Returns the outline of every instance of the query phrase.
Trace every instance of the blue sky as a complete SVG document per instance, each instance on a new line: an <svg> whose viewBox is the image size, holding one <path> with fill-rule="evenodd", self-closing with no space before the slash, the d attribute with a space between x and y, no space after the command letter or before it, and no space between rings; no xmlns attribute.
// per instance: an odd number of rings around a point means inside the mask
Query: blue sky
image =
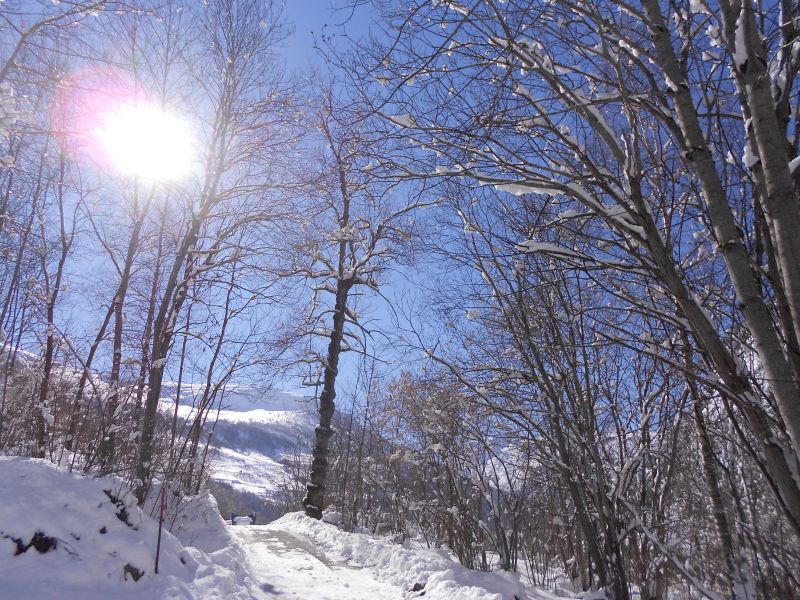
<svg viewBox="0 0 800 600"><path fill-rule="evenodd" d="M367 34L369 27L372 10L371 6L362 6L353 11L347 6L354 0L284 0L287 18L294 28L294 32L285 43L284 53L291 68L303 68L310 63L320 68L323 63L315 56L314 43L315 37L319 41L322 34L340 36L344 34L357 38Z"/></svg>

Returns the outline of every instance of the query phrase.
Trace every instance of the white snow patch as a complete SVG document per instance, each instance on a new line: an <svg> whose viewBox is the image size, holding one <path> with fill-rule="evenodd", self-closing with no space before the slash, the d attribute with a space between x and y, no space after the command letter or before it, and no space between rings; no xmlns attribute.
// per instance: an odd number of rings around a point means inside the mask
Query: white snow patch
<svg viewBox="0 0 800 600"><path fill-rule="evenodd" d="M710 14L703 1L704 0L690 0L690 11L695 14Z"/></svg>
<svg viewBox="0 0 800 600"><path fill-rule="evenodd" d="M569 256L579 258L582 256L581 255L569 249L546 242L540 242L532 240L526 240L518 245L519 250L526 253L536 253L538 252L562 256Z"/></svg>
<svg viewBox="0 0 800 600"><path fill-rule="evenodd" d="M745 9L742 8L736 23L736 27L734 39L734 60L737 67L741 68L748 60L747 46L745 36L745 25L744 21L745 15Z"/></svg>
<svg viewBox="0 0 800 600"><path fill-rule="evenodd" d="M238 547L229 545L219 524L220 516L199 535L207 548L219 547L209 555L196 547L186 547L165 528L162 534L159 574L153 573L158 523L139 509L122 481L114 477L92 478L65 471L43 460L0 456L0 481L4 481L0 509L0 577L3 598L58 598L62 600L132 600L144 598L174 599L219 598L242 600L252 598L249 575ZM27 545L37 532L56 540L55 547L42 554L32 547L17 555L18 543ZM184 523L181 535L191 537L191 518ZM144 572L140 579L133 581L131 567ZM208 512L208 502L200 513Z"/></svg>
<svg viewBox="0 0 800 600"><path fill-rule="evenodd" d="M500 572L487 573L471 571L460 565L444 550L411 548L383 539L342 531L330 524L308 518L303 513L292 513L266 526L256 526L235 530L235 535L249 556L254 575L262 589L270 591L277 597L323 598L327 600L364 600L368 599L395 600L419 596L419 593L408 593L416 586L419 591L425 590L425 600L503 600L517 597L523 599L548 599L554 596L524 587L516 574Z"/></svg>
<svg viewBox="0 0 800 600"><path fill-rule="evenodd" d="M749 143L745 143L744 152L741 160L745 163L748 168L754 167L760 160L758 156L753 153L751 147Z"/></svg>
<svg viewBox="0 0 800 600"><path fill-rule="evenodd" d="M561 193L561 191L557 189L539 185L521 182L519 183L514 183L498 184L494 186L498 191L502 191L510 193L516 196L533 193L551 195L556 195Z"/></svg>
<svg viewBox="0 0 800 600"><path fill-rule="evenodd" d="M417 122L413 116L409 114L403 114L401 115L388 115L388 119L397 125L401 127L408 128L413 128L417 126Z"/></svg>

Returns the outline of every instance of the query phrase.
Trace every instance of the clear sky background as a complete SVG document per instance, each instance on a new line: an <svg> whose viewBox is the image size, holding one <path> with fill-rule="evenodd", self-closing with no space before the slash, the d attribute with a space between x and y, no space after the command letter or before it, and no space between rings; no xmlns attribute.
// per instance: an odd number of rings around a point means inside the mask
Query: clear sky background
<svg viewBox="0 0 800 600"><path fill-rule="evenodd" d="M349 7L353 0L284 0L285 13L294 30L293 34L286 40L284 52L289 67L293 69L302 69L310 65L324 70L324 61L317 56L314 46L315 42L320 43L323 35L340 37L346 35L356 39L367 35L373 12L371 6L360 6L354 10Z"/></svg>

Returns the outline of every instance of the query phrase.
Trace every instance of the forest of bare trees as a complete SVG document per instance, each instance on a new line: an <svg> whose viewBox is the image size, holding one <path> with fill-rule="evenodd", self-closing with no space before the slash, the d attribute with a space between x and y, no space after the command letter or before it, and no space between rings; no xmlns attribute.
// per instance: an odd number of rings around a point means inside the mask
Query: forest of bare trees
<svg viewBox="0 0 800 600"><path fill-rule="evenodd" d="M3 451L43 457L84 470L125 474L133 480L142 500L155 473L195 492L201 483L208 440L200 436L229 382L240 371L273 361L279 328L269 316L279 312L281 292L274 245L287 214L294 214L283 175L301 136L293 86L275 61L275 50L287 33L278 8L260 3L219 2L196 7L180 3L156 3L140 10L104 3L4 6L5 42L12 49L4 68L3 107L8 107L2 178L3 383L0 440ZM197 159L193 177L163 182L98 168L87 132L82 131L81 94L109 89L94 109L115 100L110 94L120 88L147 91L147 101L191 115ZM158 402L166 368L177 383L177 396L193 408L187 420Z"/></svg>
<svg viewBox="0 0 800 600"><path fill-rule="evenodd" d="M177 493L198 494L205 486L213 425L228 385L240 381L297 380L318 391L319 422L310 456L298 456L285 494L315 519L333 513L342 527L445 547L470 569L518 571L545 588L561 582L623 600L800 598L800 204L797 73L800 68L800 4L786 2L615 0L387 0L349 3L351 15L369 6L371 35L320 39L321 73L295 75L280 53L290 29L279 2L248 0L41 3L9 0L0 9L0 453L44 458L71 469L123 476L144 504L154 481L168 481ZM185 118L193 131L194 159L189 174L149 178L105 164L94 155L79 100L107 84ZM168 402L161 388L166 381L177 390Z"/></svg>

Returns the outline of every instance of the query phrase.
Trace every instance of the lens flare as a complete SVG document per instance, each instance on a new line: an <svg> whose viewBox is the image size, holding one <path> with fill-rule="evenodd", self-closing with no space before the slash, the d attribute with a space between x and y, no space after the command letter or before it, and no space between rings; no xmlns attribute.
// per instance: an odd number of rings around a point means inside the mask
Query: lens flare
<svg viewBox="0 0 800 600"><path fill-rule="evenodd" d="M63 150L75 158L102 170L124 175L133 175L150 181L172 181L182 178L190 172L195 159L195 141L188 123L177 115L162 108L129 77L117 71L105 69L81 71L64 80L54 100L51 110L51 119Z"/></svg>

